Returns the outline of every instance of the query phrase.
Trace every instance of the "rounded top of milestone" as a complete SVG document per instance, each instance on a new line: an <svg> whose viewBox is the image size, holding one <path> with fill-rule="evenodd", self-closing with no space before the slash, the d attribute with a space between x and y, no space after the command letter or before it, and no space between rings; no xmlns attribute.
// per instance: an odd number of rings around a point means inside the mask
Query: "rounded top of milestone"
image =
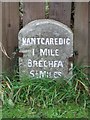
<svg viewBox="0 0 90 120"><path fill-rule="evenodd" d="M48 25L52 25L60 27L63 29L64 29L70 33L71 34L73 34L71 29L66 25L58 21L51 19L40 19L32 21L31 22L24 26L24 28L19 31L18 39L20 35L22 32L24 36L25 35L29 33L27 32L32 32L32 28L40 26L41 26L45 25L43 26ZM26 33L26 28L28 30Z"/></svg>

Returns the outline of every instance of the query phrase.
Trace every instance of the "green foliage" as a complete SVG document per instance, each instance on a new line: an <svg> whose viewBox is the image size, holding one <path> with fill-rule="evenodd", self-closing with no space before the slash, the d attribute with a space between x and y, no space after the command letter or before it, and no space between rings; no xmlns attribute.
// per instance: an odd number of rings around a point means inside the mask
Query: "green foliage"
<svg viewBox="0 0 90 120"><path fill-rule="evenodd" d="M38 108L40 107L36 108L31 108L31 106L30 105L26 106L25 104L19 104L15 105L15 107L13 108L9 106L4 106L2 113L3 113L3 118L87 118L88 116L88 111L81 106L71 103L67 104L61 104L57 106L53 107L45 108Z"/></svg>
<svg viewBox="0 0 90 120"><path fill-rule="evenodd" d="M81 102L85 104L84 102L87 101L88 97L90 96L89 89L89 81L87 75L82 71L83 69L81 66L80 68L76 66L74 68L74 73L72 77L67 79L61 78L56 80L52 79L44 78L40 79L30 78L29 76L25 75L20 76L17 74L16 74L11 78L7 76L3 76L2 87L4 94L4 99L5 101L10 100L12 100L14 103L21 102L27 103L32 105L33 106L42 106L40 107L52 106L61 103L61 102L76 101L76 103Z"/></svg>
<svg viewBox="0 0 90 120"><path fill-rule="evenodd" d="M17 72L14 76L10 77L6 75L3 75L2 86L2 92L4 93L3 102L4 106L8 105L12 107L12 108L17 104L23 103L30 106L30 109L44 109L55 108L58 106L65 104L65 105L71 103L75 104L76 105L81 105L83 109L90 109L90 88L89 90L90 82L88 76L85 72L86 67L78 66L80 67L76 66L73 69L73 75L69 78L65 78L53 79L45 78L39 79L31 78L27 75L22 75L20 76ZM67 113L67 117L68 115L67 110L63 111L62 114L66 114ZM52 112L51 109L50 112ZM66 113L64 113L65 111L66 111ZM60 115L61 117L61 114Z"/></svg>

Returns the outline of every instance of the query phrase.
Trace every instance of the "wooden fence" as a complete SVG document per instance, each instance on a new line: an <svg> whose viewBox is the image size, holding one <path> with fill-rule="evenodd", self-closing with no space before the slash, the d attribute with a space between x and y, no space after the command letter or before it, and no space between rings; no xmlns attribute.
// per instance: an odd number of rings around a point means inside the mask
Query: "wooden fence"
<svg viewBox="0 0 90 120"><path fill-rule="evenodd" d="M66 3L62 2L64 3L58 2L60 3L55 2L51 2L50 4L49 2L49 7L48 18L57 20L69 26L70 27L72 26L71 23L73 24L74 21L73 33L74 31L74 50L77 51L78 51L78 56L77 60L78 62L82 62L85 65L90 65L88 57L89 53L88 48L88 22L89 24L88 17L88 3L84 2L85 3L72 3L70 2ZM3 3L2 6L2 12L3 10L2 19L2 32L3 44L9 56L12 58L12 54L15 50L15 49L18 45L18 34L20 27L20 19L19 4L18 2L14 3L7 2L9 3ZM45 3L33 3L28 2L30 3L23 3L24 7L23 5L23 26L30 22L31 21L36 19L45 18ZM3 70L6 70L7 68L11 68L11 70L13 69L14 59L8 59L3 53ZM71 17L73 16L70 16L74 14L74 18ZM75 7L75 9L74 10L71 8ZM73 18L73 23L72 21Z"/></svg>
<svg viewBox="0 0 90 120"><path fill-rule="evenodd" d="M2 4L0 2L0 44L2 41ZM2 72L2 58L1 55L2 57L2 52L0 50L0 75ZM1 85L0 87L1 89Z"/></svg>

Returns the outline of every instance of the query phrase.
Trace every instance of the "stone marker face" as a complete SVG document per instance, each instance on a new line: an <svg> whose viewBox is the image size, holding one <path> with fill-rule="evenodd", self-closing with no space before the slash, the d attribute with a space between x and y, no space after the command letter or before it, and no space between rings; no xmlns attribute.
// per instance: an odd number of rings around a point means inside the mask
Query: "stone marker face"
<svg viewBox="0 0 90 120"><path fill-rule="evenodd" d="M53 78L66 77L72 74L72 72L70 72L72 62L71 64L69 60L67 59L72 56L73 52L73 34L71 30L65 25L61 23L54 20L46 19L39 19L41 20L36 20L31 22L21 29L18 35L19 42L19 46L20 52L24 53L23 54L23 57L19 58L19 68L20 74L27 74L31 76L32 77L43 78L41 77Z"/></svg>

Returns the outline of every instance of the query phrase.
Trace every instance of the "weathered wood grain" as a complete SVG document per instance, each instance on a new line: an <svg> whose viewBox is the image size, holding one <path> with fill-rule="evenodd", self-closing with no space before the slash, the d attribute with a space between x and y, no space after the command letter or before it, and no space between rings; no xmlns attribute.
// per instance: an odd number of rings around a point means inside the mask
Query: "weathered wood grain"
<svg viewBox="0 0 90 120"><path fill-rule="evenodd" d="M25 25L31 21L35 20L36 19L40 19L45 18L45 7L44 2L24 2L24 10L23 21L23 25Z"/></svg>
<svg viewBox="0 0 90 120"><path fill-rule="evenodd" d="M3 54L3 71L6 71L6 69L9 69L13 67L14 63L12 58L12 54L14 51L16 46L17 48L18 44L18 39L19 23L19 3L15 2L5 2L4 4L3 2L2 9L2 13L3 11L2 18L2 22L3 20L2 25L2 37L3 41L2 42L5 49L7 53L11 58L11 60L9 59ZM12 68L11 70L13 70Z"/></svg>
<svg viewBox="0 0 90 120"><path fill-rule="evenodd" d="M88 65L90 66L90 1L88 4ZM89 69L89 76L90 74L90 68Z"/></svg>
<svg viewBox="0 0 90 120"><path fill-rule="evenodd" d="M50 5L49 14L49 18L54 19L63 23L69 26L70 26L71 16L71 2L51 2Z"/></svg>
<svg viewBox="0 0 90 120"><path fill-rule="evenodd" d="M0 45L1 45L2 42L2 3L0 2ZM0 47L0 76L2 72L2 52ZM1 47L1 46L0 46Z"/></svg>
<svg viewBox="0 0 90 120"><path fill-rule="evenodd" d="M79 3L75 3L75 17L74 21L75 19L74 28L74 50L78 51L78 55L79 53L77 61L79 64L88 65L88 51L89 53L88 48L88 3L84 3L86 2L82 3L81 2Z"/></svg>

